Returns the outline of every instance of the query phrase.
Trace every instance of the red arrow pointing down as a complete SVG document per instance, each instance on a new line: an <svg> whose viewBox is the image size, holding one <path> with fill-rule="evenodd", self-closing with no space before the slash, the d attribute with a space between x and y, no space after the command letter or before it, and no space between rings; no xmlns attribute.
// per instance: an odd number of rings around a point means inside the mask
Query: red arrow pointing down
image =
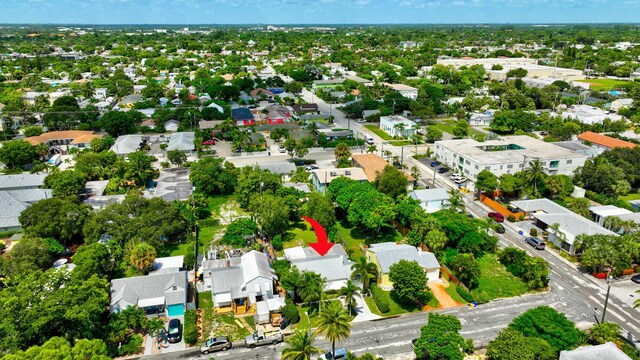
<svg viewBox="0 0 640 360"><path fill-rule="evenodd" d="M301 217L309 223L310 223L313 228L317 238L317 242L308 244L321 256L324 256L332 247L335 243L328 242L328 237L325 230L321 224L315 220L306 216Z"/></svg>

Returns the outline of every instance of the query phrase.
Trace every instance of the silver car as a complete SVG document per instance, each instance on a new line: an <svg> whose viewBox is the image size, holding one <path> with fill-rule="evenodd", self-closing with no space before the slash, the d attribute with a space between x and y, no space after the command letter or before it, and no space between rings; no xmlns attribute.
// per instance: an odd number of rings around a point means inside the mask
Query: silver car
<svg viewBox="0 0 640 360"><path fill-rule="evenodd" d="M221 351L225 351L232 348L232 344L225 335L220 337L212 338L208 339L206 342L202 343L200 348L200 352L205 355L209 354L210 352Z"/></svg>

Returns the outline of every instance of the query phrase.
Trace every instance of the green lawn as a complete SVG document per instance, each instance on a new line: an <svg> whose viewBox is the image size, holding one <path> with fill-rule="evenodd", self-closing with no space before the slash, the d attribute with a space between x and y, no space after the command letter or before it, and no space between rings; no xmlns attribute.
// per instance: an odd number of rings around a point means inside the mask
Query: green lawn
<svg viewBox="0 0 640 360"><path fill-rule="evenodd" d="M209 206L210 211L214 214L217 214L222 206L223 205L228 202L234 200L238 197L234 194L231 195L224 195L212 196L207 199Z"/></svg>
<svg viewBox="0 0 640 360"><path fill-rule="evenodd" d="M428 125L428 127L434 127L444 132L451 134L453 134L456 124L456 120L446 120L440 121ZM470 135L477 139L479 141L483 141L486 135L486 134L475 129L471 128L470 131Z"/></svg>
<svg viewBox="0 0 640 360"><path fill-rule="evenodd" d="M193 252L194 250L193 246L194 242L190 241L185 243L168 243L160 248L157 255L159 257L177 256L182 255L184 256L188 254Z"/></svg>
<svg viewBox="0 0 640 360"><path fill-rule="evenodd" d="M284 249L300 246L306 246L310 243L316 242L317 240L316 235L309 224L301 221L293 224L292 228L284 234Z"/></svg>
<svg viewBox="0 0 640 360"><path fill-rule="evenodd" d="M390 144L396 146L400 146L413 145L413 142L406 140L394 140L390 141Z"/></svg>
<svg viewBox="0 0 640 360"><path fill-rule="evenodd" d="M318 305L319 304L315 303L311 305L297 305L298 310L300 318L297 328L302 329L308 329L309 323L313 329L317 326L318 316ZM324 301L322 304L323 307L327 305L332 302L341 302L338 300L334 300L330 301Z"/></svg>
<svg viewBox="0 0 640 360"><path fill-rule="evenodd" d="M626 201L640 200L640 193L633 193L623 196L621 196L620 199Z"/></svg>
<svg viewBox="0 0 640 360"><path fill-rule="evenodd" d="M472 296L480 303L486 302L494 299L518 296L528 292L528 288L524 282L507 271L505 267L499 263L496 254L487 254L478 259L481 270L481 275L479 279L479 286L471 291Z"/></svg>
<svg viewBox="0 0 640 360"><path fill-rule="evenodd" d="M588 79L586 80L578 80L579 82L588 83L592 86L589 87L594 90L612 90L619 85L627 83L628 81L617 80L613 79Z"/></svg>
<svg viewBox="0 0 640 360"><path fill-rule="evenodd" d="M208 292L201 292L197 294L197 298L198 308L205 309L209 309L213 308L212 296L211 291L206 291Z"/></svg>
<svg viewBox="0 0 640 360"><path fill-rule="evenodd" d="M467 301L462 298L458 293L457 291L457 287L454 283L450 282L448 287L445 290L451 297L454 300L458 302L463 304L467 304Z"/></svg>
<svg viewBox="0 0 640 360"><path fill-rule="evenodd" d="M203 340L213 336L224 335L229 336L231 341L235 341L243 339L246 336L250 334L250 331L240 326L235 322L235 318L231 313L214 315L213 312L213 306L211 292L207 290L207 292L198 293L198 307L203 310L203 332L201 340ZM250 325L253 325L253 318L252 316L245 319Z"/></svg>
<svg viewBox="0 0 640 360"><path fill-rule="evenodd" d="M389 291L382 291L389 300L389 312L382 314L378 309L373 297L365 297L365 301L367 305L374 314L381 316L390 316L403 314L412 312L421 311L420 307L416 305L407 305L402 303ZM434 297L428 304L429 306L438 307L438 301Z"/></svg>
<svg viewBox="0 0 640 360"><path fill-rule="evenodd" d="M393 137L392 137L375 125L365 125L365 127L373 132L384 140L393 140Z"/></svg>
<svg viewBox="0 0 640 360"><path fill-rule="evenodd" d="M345 242L346 246L345 250L352 257L356 257L364 255L360 248L361 243L368 245L375 243L386 242L397 242L402 240L402 236L394 227L385 227L372 234L363 230L363 229L350 226L346 221L336 223L337 231Z"/></svg>

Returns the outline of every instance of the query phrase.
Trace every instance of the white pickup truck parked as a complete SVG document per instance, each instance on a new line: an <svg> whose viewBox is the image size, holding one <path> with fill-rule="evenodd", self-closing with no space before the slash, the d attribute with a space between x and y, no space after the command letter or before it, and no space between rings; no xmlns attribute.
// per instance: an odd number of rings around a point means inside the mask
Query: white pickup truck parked
<svg viewBox="0 0 640 360"><path fill-rule="evenodd" d="M276 344L284 341L284 337L282 333L278 332L271 333L269 334L265 334L261 331L256 331L251 335L250 335L245 338L245 346L248 348L253 348L257 346L260 346L272 344Z"/></svg>

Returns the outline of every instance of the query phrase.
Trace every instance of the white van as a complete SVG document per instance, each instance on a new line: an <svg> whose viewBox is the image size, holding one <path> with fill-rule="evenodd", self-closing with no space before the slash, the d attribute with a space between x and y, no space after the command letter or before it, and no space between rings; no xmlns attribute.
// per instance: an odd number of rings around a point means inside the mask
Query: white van
<svg viewBox="0 0 640 360"><path fill-rule="evenodd" d="M366 143L370 145L374 144L374 140L372 136L368 135L365 134L364 136L364 140Z"/></svg>

